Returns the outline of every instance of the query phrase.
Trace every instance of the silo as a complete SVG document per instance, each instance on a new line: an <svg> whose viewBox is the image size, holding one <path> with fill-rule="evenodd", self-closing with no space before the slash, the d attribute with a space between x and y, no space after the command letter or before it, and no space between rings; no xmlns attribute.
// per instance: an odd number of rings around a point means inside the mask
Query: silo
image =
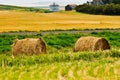
<svg viewBox="0 0 120 80"><path fill-rule="evenodd" d="M59 5L54 3L53 4L48 7L50 7L50 11L55 12L59 11Z"/></svg>

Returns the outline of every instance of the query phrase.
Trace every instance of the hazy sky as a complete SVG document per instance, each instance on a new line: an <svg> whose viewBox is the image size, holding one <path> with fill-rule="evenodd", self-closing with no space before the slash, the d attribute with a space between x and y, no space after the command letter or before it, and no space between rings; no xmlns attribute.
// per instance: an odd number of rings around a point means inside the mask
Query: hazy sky
<svg viewBox="0 0 120 80"><path fill-rule="evenodd" d="M63 0L0 0L0 4L14 5L19 6L47 6L52 3L54 2L62 6L66 5L67 4L81 4L86 2L87 1L89 0L65 0L67 1Z"/></svg>

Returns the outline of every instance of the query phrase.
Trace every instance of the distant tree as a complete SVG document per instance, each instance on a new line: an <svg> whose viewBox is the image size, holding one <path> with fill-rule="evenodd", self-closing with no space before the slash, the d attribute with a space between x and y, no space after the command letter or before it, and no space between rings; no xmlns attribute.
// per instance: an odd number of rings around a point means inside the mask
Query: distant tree
<svg viewBox="0 0 120 80"><path fill-rule="evenodd" d="M112 3L119 4L120 4L120 0L112 0Z"/></svg>
<svg viewBox="0 0 120 80"><path fill-rule="evenodd" d="M76 7L76 11L79 12L81 12L93 14L98 14L111 15L120 15L120 4L115 4L111 3L113 4L99 5L101 6L89 5L85 4L81 5L79 5Z"/></svg>
<svg viewBox="0 0 120 80"><path fill-rule="evenodd" d="M116 4L120 4L120 0L102 0L104 4L108 4L112 3Z"/></svg>
<svg viewBox="0 0 120 80"><path fill-rule="evenodd" d="M114 15L115 13L115 11L114 4L106 4L108 5L104 6L103 10L103 14Z"/></svg>
<svg viewBox="0 0 120 80"><path fill-rule="evenodd" d="M112 2L112 0L102 0L104 4L108 4Z"/></svg>

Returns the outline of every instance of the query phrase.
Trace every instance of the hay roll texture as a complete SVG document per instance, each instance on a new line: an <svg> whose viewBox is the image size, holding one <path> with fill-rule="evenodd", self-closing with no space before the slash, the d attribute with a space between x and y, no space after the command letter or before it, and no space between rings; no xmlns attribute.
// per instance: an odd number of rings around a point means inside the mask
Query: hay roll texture
<svg viewBox="0 0 120 80"><path fill-rule="evenodd" d="M22 55L20 54L25 55L30 55L37 54L46 53L46 45L42 38L28 38L19 40L18 39L14 41L13 45L12 46L12 55L15 55L13 56L18 55Z"/></svg>
<svg viewBox="0 0 120 80"><path fill-rule="evenodd" d="M77 40L74 47L74 52L83 51L91 51L104 50L110 49L110 46L107 40L103 38L97 37L89 36L87 37L82 37Z"/></svg>

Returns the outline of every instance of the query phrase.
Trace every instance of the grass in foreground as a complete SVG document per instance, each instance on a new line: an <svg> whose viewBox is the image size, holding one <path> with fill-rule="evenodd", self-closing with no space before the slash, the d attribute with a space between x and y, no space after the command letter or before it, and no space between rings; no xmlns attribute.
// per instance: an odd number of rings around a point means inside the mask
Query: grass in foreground
<svg viewBox="0 0 120 80"><path fill-rule="evenodd" d="M3 79L14 80L26 80L30 79L31 80L51 80L49 79L56 80L64 80L62 79L69 80L94 80L98 79L103 80L119 80L120 78L120 72L119 74L120 68L120 51L116 49L114 49L110 51L100 52L82 52L74 53L70 51L71 52L63 53L58 53L48 54L36 56L23 56L14 58L14 59L7 55L2 54L1 56L0 54L0 79L5 80Z"/></svg>
<svg viewBox="0 0 120 80"><path fill-rule="evenodd" d="M33 35L0 35L0 80L7 80L5 79L12 80L29 80L27 79L34 80L97 80L95 79L104 80L119 80L120 78L120 51L119 47L120 47L119 41L120 37L120 33L118 32L94 32L90 34L80 34L82 33L74 34L68 34L64 33L58 34L51 34L43 35L39 34ZM33 37L31 38L38 37L36 38L42 37L44 38L47 44L48 51L47 54L38 55L30 56L20 56L13 58L11 57L10 52L11 48L10 46L12 43L14 39L18 38L21 39L26 38L29 37ZM81 36L92 36L90 35L95 36L103 37L105 38L109 41L112 48L110 51L86 52L82 52L74 53L72 50L74 44L77 39Z"/></svg>

